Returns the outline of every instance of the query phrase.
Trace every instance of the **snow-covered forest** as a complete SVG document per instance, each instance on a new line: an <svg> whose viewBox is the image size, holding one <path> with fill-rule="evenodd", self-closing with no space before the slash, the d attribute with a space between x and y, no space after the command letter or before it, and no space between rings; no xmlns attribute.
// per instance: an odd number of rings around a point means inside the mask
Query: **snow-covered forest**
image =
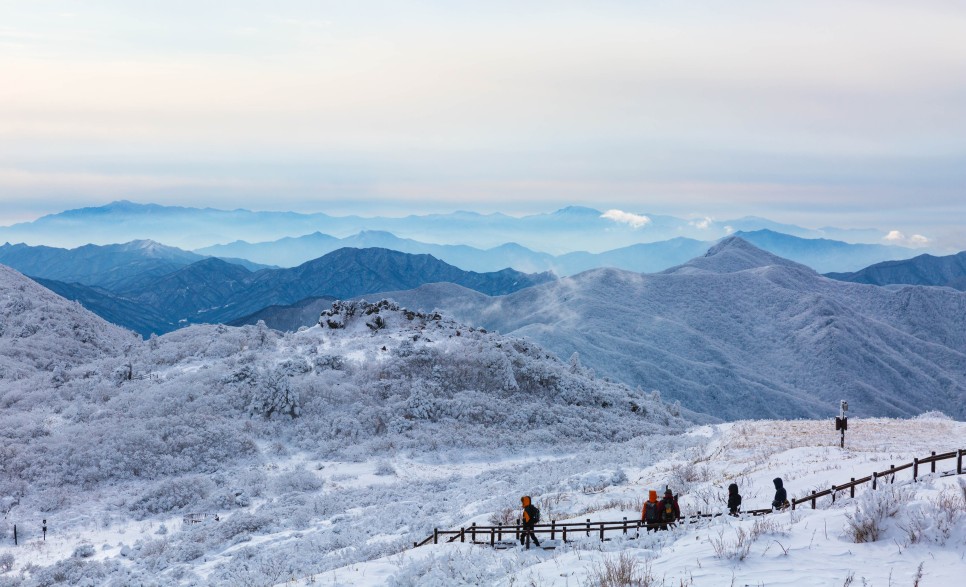
<svg viewBox="0 0 966 587"><path fill-rule="evenodd" d="M0 426L2 458L1 483L6 584L268 584L261 571L275 563L288 575L307 576L353 563L396 554L437 527L460 524L466 516L487 516L513 505L515 495L563 482L577 488L624 480L615 444L626 458L641 439L665 438L675 446L688 423L678 406L662 402L659 394L611 382L582 367L577 355L564 362L529 342L462 326L440 315L410 312L387 301L339 303L321 317L321 325L285 336L264 327L195 326L145 341L110 325L9 270L4 270L0 302L4 323ZM218 524L183 525L185 514L218 515ZM594 467L612 467L601 479L587 477L585 456L594 455ZM466 477L466 463L479 463L478 478ZM37 534L44 518L50 529L45 541ZM66 541L77 545L62 552L49 548ZM22 547L10 548L15 524Z"/></svg>

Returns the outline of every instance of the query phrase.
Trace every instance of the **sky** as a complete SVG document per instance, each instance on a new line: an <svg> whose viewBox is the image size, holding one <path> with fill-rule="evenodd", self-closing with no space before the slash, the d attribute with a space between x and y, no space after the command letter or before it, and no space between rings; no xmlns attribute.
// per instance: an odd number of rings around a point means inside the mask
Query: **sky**
<svg viewBox="0 0 966 587"><path fill-rule="evenodd" d="M388 215L465 209L523 214L576 204L634 212L724 218L753 214L808 226L871 227L927 236L934 243L966 242L966 3L950 1L849 0L798 2L748 1L441 1L156 1L2 0L0 6L0 222L3 226L47 213L124 199L165 204Z"/></svg>

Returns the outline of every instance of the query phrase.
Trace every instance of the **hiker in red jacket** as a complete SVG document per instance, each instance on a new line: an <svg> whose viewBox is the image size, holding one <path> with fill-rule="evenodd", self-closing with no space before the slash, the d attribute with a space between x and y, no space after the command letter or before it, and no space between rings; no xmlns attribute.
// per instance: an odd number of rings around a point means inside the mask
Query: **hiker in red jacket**
<svg viewBox="0 0 966 587"><path fill-rule="evenodd" d="M677 499L667 486L666 491L659 505L660 529L666 530L676 522L681 517Z"/></svg>

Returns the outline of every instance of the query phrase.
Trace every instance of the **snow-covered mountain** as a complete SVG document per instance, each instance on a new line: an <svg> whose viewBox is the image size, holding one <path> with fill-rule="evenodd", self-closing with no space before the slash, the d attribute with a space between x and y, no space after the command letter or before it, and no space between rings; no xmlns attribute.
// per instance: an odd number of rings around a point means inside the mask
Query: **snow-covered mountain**
<svg viewBox="0 0 966 587"><path fill-rule="evenodd" d="M86 310L79 304L68 301L6 266L0 265L0 387L7 388L15 381L37 374L48 380L62 378L66 371L105 355L121 355L128 349L140 343L140 338L135 334L112 325Z"/></svg>
<svg viewBox="0 0 966 587"><path fill-rule="evenodd" d="M449 506L466 492L464 486L431 469L433 463L489 459L501 477L475 490L483 506L495 510L533 478L520 470L519 458L536 453L565 464L549 464L544 471L577 471L566 451L630 441L640 435L677 434L688 424L679 407L662 402L659 395L597 378L574 357L565 363L532 343L468 327L434 313L418 313L387 303L340 302L323 315L322 325L285 336L264 327L194 326L143 342L6 268L0 274L5 376L0 382L0 507L5 515L0 525L0 574L15 568L21 575L0 576L4 585L244 584L240 578L253 571L250 546L262 542L255 559L283 556L292 571L307 574L399 551L438 524L456 524L464 514ZM182 515L199 512L220 516L218 524L181 525ZM293 556L287 539L296 535L305 555ZM11 547L13 524L29 550ZM39 519L49 521L47 541L39 539ZM383 488L358 487L359 474ZM66 552L50 551L57 544L71 544Z"/></svg>
<svg viewBox="0 0 966 587"><path fill-rule="evenodd" d="M806 267L760 250L737 236L722 241L703 256L659 274L643 275L611 269L598 269L494 299L445 284L385 294L410 308L439 308L471 324L529 338L563 357L577 351L587 366L632 385L658 390L690 409L728 419L748 417L816 417L834 414L840 399L847 399L860 415L910 416L937 408L962 419L966 411L966 294L952 290L916 287L890 289L830 280Z"/></svg>

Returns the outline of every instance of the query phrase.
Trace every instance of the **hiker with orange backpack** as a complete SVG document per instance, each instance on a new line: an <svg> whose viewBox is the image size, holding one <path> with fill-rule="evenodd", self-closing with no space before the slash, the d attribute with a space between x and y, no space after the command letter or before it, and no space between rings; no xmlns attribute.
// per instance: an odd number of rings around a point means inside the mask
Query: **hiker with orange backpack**
<svg viewBox="0 0 966 587"><path fill-rule="evenodd" d="M536 506L532 504L530 496L523 496L521 499L523 511L521 518L523 530L520 537L521 545L525 545L528 550L530 546L531 539L533 544L540 548L540 544L534 532L534 527L540 520L540 510Z"/></svg>
<svg viewBox="0 0 966 587"><path fill-rule="evenodd" d="M658 503L656 490L649 490L649 495L648 499L644 504L642 508L642 523L645 524L648 531L657 530L660 519L659 503Z"/></svg>

